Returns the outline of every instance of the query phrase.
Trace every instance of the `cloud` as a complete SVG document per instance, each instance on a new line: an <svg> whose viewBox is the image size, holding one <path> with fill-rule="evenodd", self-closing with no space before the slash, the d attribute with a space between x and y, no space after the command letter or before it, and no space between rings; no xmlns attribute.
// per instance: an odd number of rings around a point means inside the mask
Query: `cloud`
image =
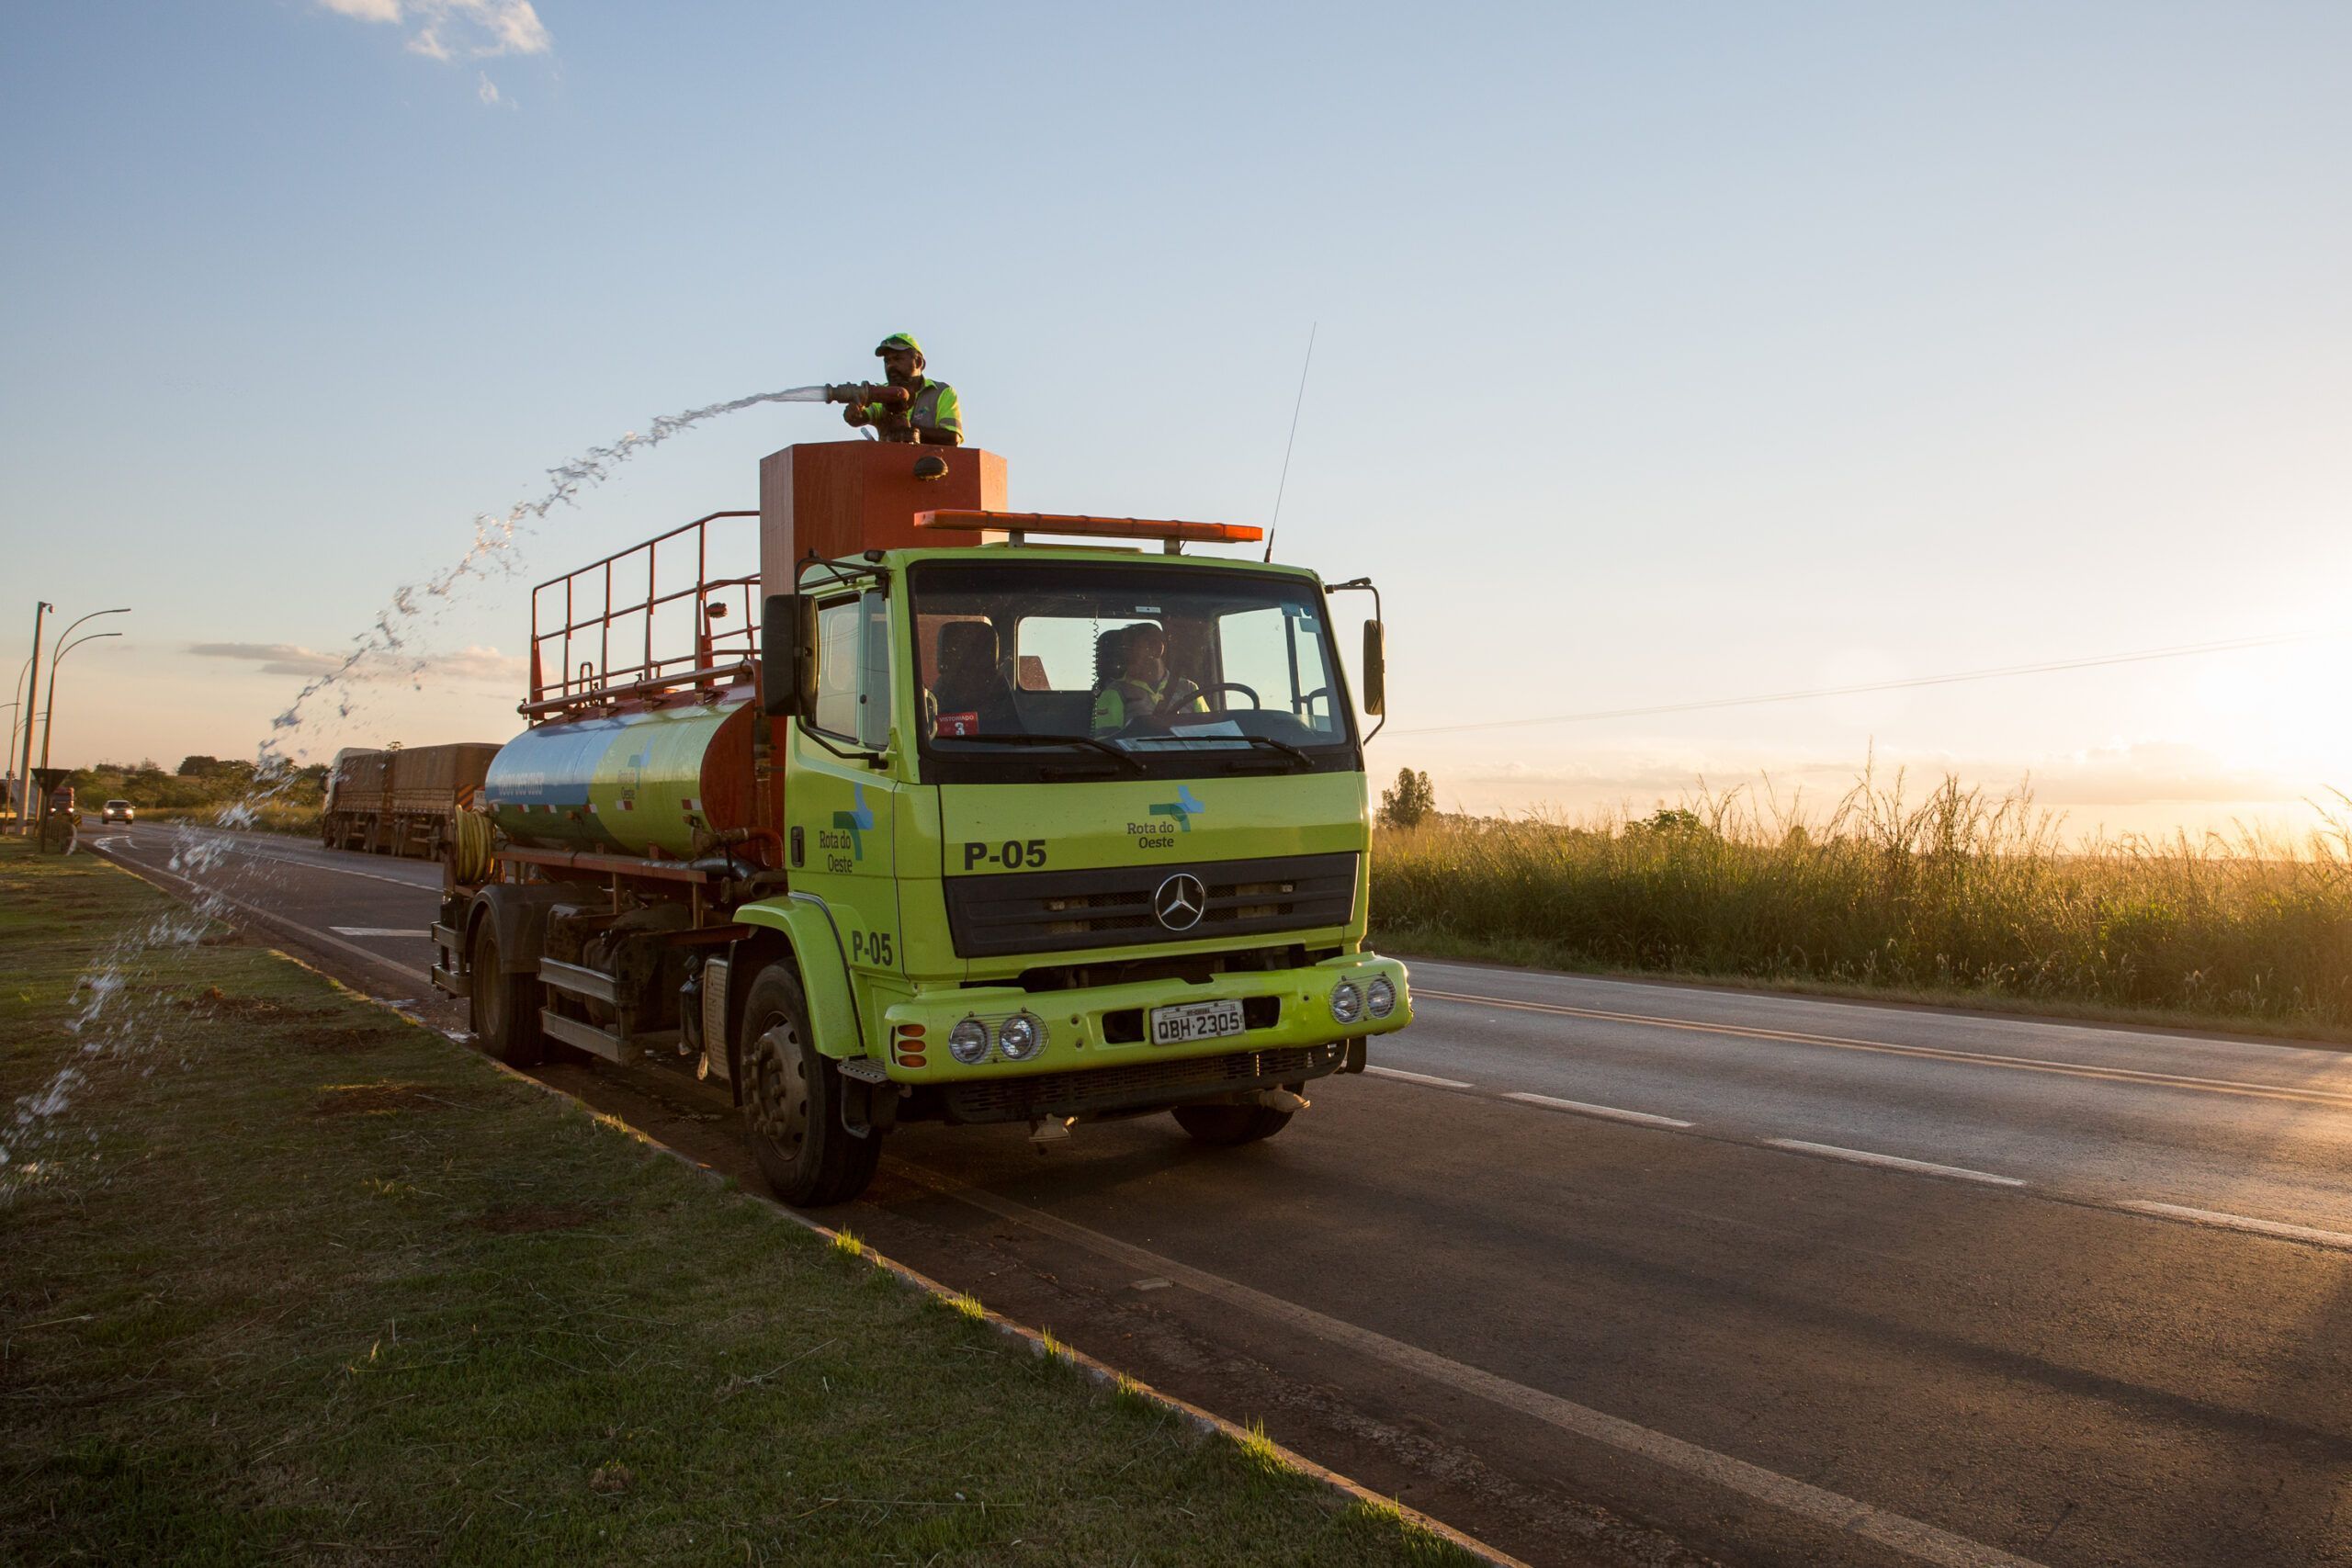
<svg viewBox="0 0 2352 1568"><path fill-rule="evenodd" d="M526 662L521 657L505 655L493 647L469 646L464 649L410 660L388 659L374 666L356 668L345 678L356 681L401 679L418 685L447 681L491 682L519 688L526 677ZM187 651L193 656L256 663L261 673L311 679L343 668L345 658L298 645L237 642L191 643Z"/></svg>
<svg viewBox="0 0 2352 1568"><path fill-rule="evenodd" d="M414 672L419 682L434 679L483 681L520 687L526 679L526 662L522 657L503 654L495 648L473 645L456 652L429 656L421 661Z"/></svg>
<svg viewBox="0 0 2352 1568"><path fill-rule="evenodd" d="M2264 772L2233 766L2203 748L2171 742L2151 742L2085 752L2049 762L2031 774L2037 799L2052 806L2230 804L2294 799L2303 793L2293 782Z"/></svg>
<svg viewBox="0 0 2352 1568"><path fill-rule="evenodd" d="M2296 801L2311 792L2308 785L2269 772L2236 765L2201 747L2169 741L2148 741L2069 753L2003 760L1939 753L1878 753L1875 769L1881 787L1891 787L1898 772L1906 774L1906 793L1914 797L1948 773L1998 791L2029 786L2037 806L2056 810L2159 807L2184 809ZM1702 787L1771 792L1786 803L1797 790L1816 806L1841 796L1861 775L1865 760L1741 752L1737 754L1603 750L1561 763L1432 755L1422 763L1441 778L1441 797L1448 786L1519 809L1552 803L1574 807L1688 798Z"/></svg>
<svg viewBox="0 0 2352 1568"><path fill-rule="evenodd" d="M498 88L485 73L481 73L478 89L478 96L484 105L494 107L501 101L501 96Z"/></svg>
<svg viewBox="0 0 2352 1568"><path fill-rule="evenodd" d="M322 8L337 15L372 24L414 27L405 44L410 51L441 62L550 53L553 39L528 0L315 0ZM497 91L483 78L483 102L497 102Z"/></svg>
<svg viewBox="0 0 2352 1568"><path fill-rule="evenodd" d="M334 670L344 661L337 657L294 645L228 642L191 644L187 651L195 656L259 662L263 673L309 677Z"/></svg>

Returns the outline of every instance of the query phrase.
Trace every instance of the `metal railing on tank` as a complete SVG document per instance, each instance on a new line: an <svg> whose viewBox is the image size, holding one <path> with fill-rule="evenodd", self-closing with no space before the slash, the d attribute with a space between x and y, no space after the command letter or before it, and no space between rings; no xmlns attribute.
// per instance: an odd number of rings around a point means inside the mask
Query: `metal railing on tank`
<svg viewBox="0 0 2352 1568"><path fill-rule="evenodd" d="M712 577L714 545L723 560L757 562L757 511L716 512L537 586L532 594L531 694L518 710L537 723L572 710L643 700L686 686L711 689L750 677L756 656L758 575ZM722 525L720 539L712 540L712 525Z"/></svg>

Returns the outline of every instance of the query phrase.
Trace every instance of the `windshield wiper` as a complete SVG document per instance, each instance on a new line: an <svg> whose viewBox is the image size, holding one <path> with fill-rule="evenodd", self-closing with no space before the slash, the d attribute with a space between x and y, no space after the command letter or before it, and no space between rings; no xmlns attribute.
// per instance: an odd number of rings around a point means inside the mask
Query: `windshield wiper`
<svg viewBox="0 0 2352 1568"><path fill-rule="evenodd" d="M1270 737L1250 733L1243 733L1238 738L1255 745L1274 749L1294 758L1311 768L1314 764L1314 759L1301 748Z"/></svg>
<svg viewBox="0 0 2352 1568"><path fill-rule="evenodd" d="M945 737L934 737L933 741L949 740L965 743L1023 746L1039 745L1081 746L1096 750L1139 773L1149 772L1144 763L1128 752L1099 738L1079 735L1043 735L1028 733L1005 733L1001 734Z"/></svg>

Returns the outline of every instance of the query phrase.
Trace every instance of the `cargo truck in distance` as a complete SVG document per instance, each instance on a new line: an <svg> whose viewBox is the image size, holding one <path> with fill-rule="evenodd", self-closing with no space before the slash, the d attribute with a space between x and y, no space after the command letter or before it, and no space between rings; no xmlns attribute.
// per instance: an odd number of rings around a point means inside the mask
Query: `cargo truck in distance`
<svg viewBox="0 0 2352 1568"><path fill-rule="evenodd" d="M1083 1122L1168 1112L1195 1140L1231 1146L1272 1136L1306 1107L1314 1079L1363 1068L1368 1040L1410 1021L1405 968L1365 949L1370 816L1358 713L1383 709L1383 639L1374 592L1352 697L1327 595L1370 583L1324 584L1306 569L1182 553L1186 545L1254 541L1248 526L1007 513L1004 460L990 452L848 441L792 446L763 460L760 512L714 513L536 589L526 728L491 761L476 810L459 813L435 941L435 986L469 998L478 1043L514 1066L563 1047L619 1063L677 1055L730 1089L762 1170L786 1201L813 1206L852 1199L868 1183L883 1136L900 1122L1023 1123L1042 1145Z"/></svg>
<svg viewBox="0 0 2352 1568"><path fill-rule="evenodd" d="M345 749L337 752L330 766L321 820L321 838L326 847L429 859L442 859L454 833L456 814L470 805L498 745L492 743L457 743L410 748Z"/></svg>

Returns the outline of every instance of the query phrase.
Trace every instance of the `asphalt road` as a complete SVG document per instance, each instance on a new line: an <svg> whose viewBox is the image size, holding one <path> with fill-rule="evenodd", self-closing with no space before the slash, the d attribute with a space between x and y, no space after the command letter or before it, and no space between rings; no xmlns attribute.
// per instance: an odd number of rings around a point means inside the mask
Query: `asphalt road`
<svg viewBox="0 0 2352 1568"><path fill-rule="evenodd" d="M1161 1117L1085 1128L1044 1157L1014 1129L902 1129L867 1200L826 1214L914 1267L1280 1440L1533 1562L2003 1564L2352 1564L2352 1056L2334 1050L1427 963L1414 964L1419 1021L1375 1049L1373 1073L1319 1086L1314 1108L1274 1141L1239 1152L1199 1149ZM438 868L253 836L194 874L380 996L423 998ZM672 1066L549 1068L543 1077L715 1166L747 1172L726 1103ZM177 834L91 828L85 841L164 874Z"/></svg>

